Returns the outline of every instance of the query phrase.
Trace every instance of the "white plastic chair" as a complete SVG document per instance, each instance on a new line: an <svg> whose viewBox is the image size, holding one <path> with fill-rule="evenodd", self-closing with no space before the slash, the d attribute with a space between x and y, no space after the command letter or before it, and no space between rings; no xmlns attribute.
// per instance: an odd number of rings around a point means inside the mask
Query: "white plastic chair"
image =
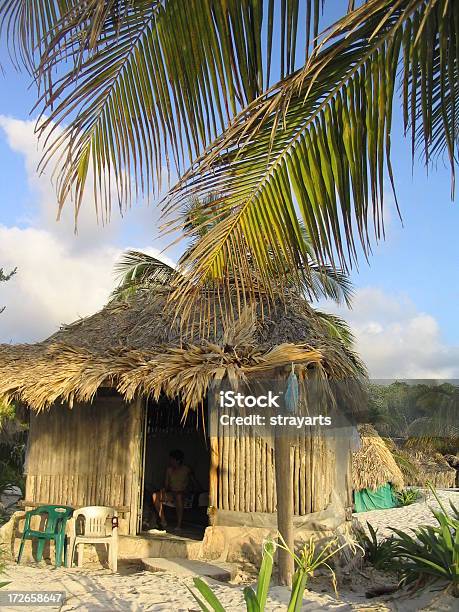
<svg viewBox="0 0 459 612"><path fill-rule="evenodd" d="M105 544L107 548L109 567L113 572L117 572L118 546L118 519L116 510L114 508L102 506L89 506L75 510L72 519L68 522L69 528L70 567L73 562L75 551L77 551L77 566L82 568L83 562L83 550L85 544ZM107 523L110 518L109 528L107 530ZM77 530L82 532L77 534Z"/></svg>

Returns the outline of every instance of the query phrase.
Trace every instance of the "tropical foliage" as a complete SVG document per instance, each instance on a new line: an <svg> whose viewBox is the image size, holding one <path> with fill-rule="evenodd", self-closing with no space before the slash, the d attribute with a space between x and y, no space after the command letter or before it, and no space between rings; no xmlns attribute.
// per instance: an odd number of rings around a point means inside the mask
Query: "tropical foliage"
<svg viewBox="0 0 459 612"><path fill-rule="evenodd" d="M144 289L158 284L163 285L174 285L177 276L186 276L187 271L180 265L187 255L202 238L214 228L217 222L211 215L205 215L201 213L202 203L196 199L190 199L182 208L182 216L185 222L185 228L190 239L190 243L184 255L175 268L162 261L147 254L136 251L127 251L117 265L116 272L120 279L120 285L115 292L115 296L124 295L138 288ZM311 299L327 298L333 300L339 304L344 303L349 306L351 301L353 291L351 283L347 275L341 270L325 265L321 265L315 260L305 228L302 225L301 230L305 243L309 247L308 263L311 273L307 279L303 279L302 292L305 297ZM280 288L287 290L293 286L299 271L288 269L287 261L284 268L284 278ZM229 261L224 263L227 271L227 280L234 279L237 273ZM337 320L330 316L328 320L331 332L333 332L333 323L337 324ZM207 202L216 201L216 194L212 194L207 198ZM215 278L210 277L207 284L212 286Z"/></svg>
<svg viewBox="0 0 459 612"><path fill-rule="evenodd" d="M414 530L412 536L397 529L393 529L396 535L394 553L397 558L401 577L401 583L409 586L414 589L427 584L438 582L446 584L454 596L459 597L459 521L456 509L452 506L455 516L451 515L442 504L435 492L433 491L441 510L430 509L437 522L436 526L422 526Z"/></svg>
<svg viewBox="0 0 459 612"><path fill-rule="evenodd" d="M428 383L409 384L405 382L395 382L389 385L368 384L369 414L371 420L382 434L392 437L405 438L409 449L438 450L442 452L457 452L459 437L459 393L457 385L445 382L432 381ZM398 449L394 448L402 462L403 458ZM405 466L409 471L410 465Z"/></svg>
<svg viewBox="0 0 459 612"><path fill-rule="evenodd" d="M279 542L268 541L264 544L262 561L259 573L256 591L249 587L244 588L244 596L247 612L262 612L266 609L266 605L273 568L275 548L279 547L288 551L295 561L296 570L294 575L290 599L287 608L287 612L299 612L302 608L303 596L309 579L319 567L327 568L331 575L334 588L336 593L336 576L330 565L330 560L347 545L339 545L337 540L331 540L319 550L312 539L304 545L298 555L289 549L279 535ZM201 578L194 578L194 585L197 592L191 589L189 590L203 611L225 612L224 608L209 586Z"/></svg>
<svg viewBox="0 0 459 612"><path fill-rule="evenodd" d="M137 291L153 290L157 287L164 286L173 287L177 278L186 274L180 263L175 267L146 253L130 250L125 252L114 270L119 279L119 284L112 294L112 299L127 299ZM322 298L330 299L339 304L344 303L349 306L353 292L351 283L347 275L340 270L326 265L320 265L314 259L312 249L307 261L311 272L308 278L303 279L302 296L310 300ZM200 215L200 201L192 200L183 207L183 216L186 221L186 228L192 241L182 258L186 258L189 251L208 232L216 225L213 217ZM329 336L341 340L345 346L351 349L354 339L349 327L341 318L329 313L316 310ZM282 291L290 291L294 286L295 272L291 272L285 267L285 277L278 288ZM234 279L237 273L227 266L227 282L232 283L234 292L235 286ZM215 285L213 279L209 279L204 289L213 289ZM310 244L304 227L301 227L306 243Z"/></svg>
<svg viewBox="0 0 459 612"><path fill-rule="evenodd" d="M193 300L208 278L224 280L229 270L238 277L238 287L248 294L267 293L294 269L300 288L303 276L309 276L309 248L300 227L304 223L317 263L345 268L357 260L359 249L368 257L372 238L383 237L383 200L385 175L394 184L390 159L393 102L400 89L405 130L410 136L413 154L419 145L427 163L443 154L449 157L453 180L457 140L458 4L447 0L370 0L357 7L350 1L350 11L313 46L309 42L318 34L320 1L304 0L189 0L114 0L106 1L44 0L28 4L20 0L2 0L0 16L16 62L26 65L40 84L38 132L46 136L43 168L54 158L59 206L72 196L77 214L84 190L93 184L95 203L102 215L109 214L114 199L122 208L135 196L159 188L163 167L174 165L181 177L165 207L181 230L186 225L179 209L185 196L199 194L205 216L211 215L219 222L198 241L182 263L188 274L175 276L178 308ZM210 192L219 194L217 199L206 199Z"/></svg>
<svg viewBox="0 0 459 612"><path fill-rule="evenodd" d="M43 134L55 124L63 125L63 132L54 134L47 143L44 165L53 157L58 160L57 185L60 207L71 194L78 211L91 167L101 179L94 185L94 195L108 214L113 196L123 206L130 201L133 184L135 195L160 187L163 166L173 165L179 171L219 134L241 108L254 100L278 79L293 73L297 60L303 62L310 46L310 39L318 34L320 8L318 0L267 0L112 0L46 0L30 3L19 0L3 0L0 5L0 16L16 65L25 65L38 81L40 90L37 108L42 115L39 130Z"/></svg>
<svg viewBox="0 0 459 612"><path fill-rule="evenodd" d="M406 488L396 493L396 498L399 506L407 506L412 504L421 499L421 494L419 489L413 488Z"/></svg>
<svg viewBox="0 0 459 612"><path fill-rule="evenodd" d="M297 266L304 262L305 246L299 231L299 219L304 222L318 261L338 262L342 269L356 261L359 247L368 257L372 234L378 239L383 236L383 200L385 171L394 185L390 159L393 104L396 93L400 89L405 131L410 133L413 155L417 146L421 147L426 163L444 153L449 157L454 186L455 154L457 150L457 111L458 5L447 0L374 0L366 3L339 21L312 54L302 69L287 77L244 109L174 188L169 206L172 210L182 198L191 194L202 197L211 189L220 193L220 203L212 206L213 215L227 215L191 252L185 263L190 273L185 282L179 282L175 297L182 303L192 299L197 287L205 281L221 253L231 251L242 279L256 292L268 288L272 275L263 273L273 265L266 254L271 251ZM265 285L256 286L250 281L249 258Z"/></svg>
<svg viewBox="0 0 459 612"><path fill-rule="evenodd" d="M364 556L365 560L379 570L393 570L394 554L394 539L393 537L382 539L378 539L377 532L371 524L367 520L368 534L362 529L358 531L358 541L364 552Z"/></svg>

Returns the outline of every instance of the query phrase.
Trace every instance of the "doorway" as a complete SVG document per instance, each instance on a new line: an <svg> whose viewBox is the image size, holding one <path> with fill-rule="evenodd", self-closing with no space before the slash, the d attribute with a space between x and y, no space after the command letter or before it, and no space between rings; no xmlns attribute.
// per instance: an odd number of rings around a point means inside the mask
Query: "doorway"
<svg viewBox="0 0 459 612"><path fill-rule="evenodd" d="M147 400L145 406L143 436L143 451L142 500L139 524L139 530L142 534L163 535L169 534L201 540L208 523L210 452L205 426L206 420L206 405L199 411L190 411L184 421L183 410L178 401L172 401L163 395L158 401ZM170 463L170 454L179 451L183 454L183 465L190 467L190 477L187 489L183 496L184 500L183 520L181 532L177 532L175 528L177 523L177 510L173 495L164 494L166 471ZM164 530L158 512L158 502L154 505L153 494L157 500L162 490L162 508L167 525Z"/></svg>

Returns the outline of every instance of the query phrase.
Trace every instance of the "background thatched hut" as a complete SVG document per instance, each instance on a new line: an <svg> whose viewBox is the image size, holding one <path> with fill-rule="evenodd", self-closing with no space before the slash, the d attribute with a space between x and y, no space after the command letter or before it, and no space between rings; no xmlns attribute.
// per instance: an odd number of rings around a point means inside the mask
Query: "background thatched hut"
<svg viewBox="0 0 459 612"><path fill-rule="evenodd" d="M373 426L369 424L358 425L360 441L360 448L352 454L352 471L355 511L360 512L375 509L390 508L396 506L396 501L392 491L402 489L404 485L403 475L394 458L389 448Z"/></svg>
<svg viewBox="0 0 459 612"><path fill-rule="evenodd" d="M443 455L438 452L432 451L422 450L415 448L405 447L404 452L406 457L414 467L410 475L405 478L407 485L425 487L429 483L436 488L454 488L456 485L456 470L450 466L448 462Z"/></svg>
<svg viewBox="0 0 459 612"><path fill-rule="evenodd" d="M186 430L191 437L188 448L200 448L209 492L208 510L211 526L275 527L276 499L273 446L259 436L213 436L208 440L195 413L205 413L206 395L213 382L229 378L234 383L263 373L290 373L292 364L301 379L317 374L326 379L349 379L362 370L359 361L337 340L330 337L325 324L303 300L293 299L261 312L260 306L245 309L240 318L219 320L205 338L200 334L198 321L184 332L167 306L167 293L157 290L154 297L141 292L127 302L112 302L96 314L64 327L46 341L31 345L0 345L0 396L31 407L29 444L27 462L26 507L42 503L62 503L74 506L100 504L116 506L121 514L123 532L135 535L141 530L142 500L146 469L153 459L146 455L150 441L154 454L163 448L167 436L178 436L184 417L194 418L193 425ZM319 436L300 435L291 455L296 527L334 529L344 522L351 500L349 442L344 436L332 442ZM180 418L157 417L167 406L170 411L180 410ZM180 446L187 444L182 436Z"/></svg>

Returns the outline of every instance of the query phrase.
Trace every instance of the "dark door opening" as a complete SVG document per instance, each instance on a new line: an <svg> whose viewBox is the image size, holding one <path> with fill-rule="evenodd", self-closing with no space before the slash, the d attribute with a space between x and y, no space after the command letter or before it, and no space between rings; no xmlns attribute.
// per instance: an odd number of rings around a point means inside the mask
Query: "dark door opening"
<svg viewBox="0 0 459 612"><path fill-rule="evenodd" d="M208 522L210 453L208 439L203 425L206 421L205 415L206 407L201 411L190 411L183 421L183 411L178 401L172 401L162 396L159 401L148 400L145 407L144 440L142 523L140 529L143 533L160 534L164 529L161 518L165 519L166 524L165 531L171 534L201 539ZM170 453L179 450L183 455L183 465L188 467L189 477L181 481L187 484L174 488L179 489L185 488L181 496L183 507L183 520L181 530L177 530L177 494L173 491L174 483L167 485L166 472L170 466ZM163 508L163 517L160 516L159 507Z"/></svg>

